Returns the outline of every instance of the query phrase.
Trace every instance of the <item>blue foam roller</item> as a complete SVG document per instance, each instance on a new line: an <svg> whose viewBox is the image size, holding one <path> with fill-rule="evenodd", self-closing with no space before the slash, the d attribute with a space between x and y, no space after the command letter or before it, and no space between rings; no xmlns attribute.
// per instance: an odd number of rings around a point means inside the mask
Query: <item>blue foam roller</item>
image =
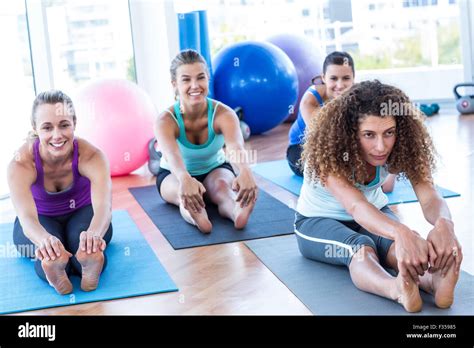
<svg viewBox="0 0 474 348"><path fill-rule="evenodd" d="M207 17L207 12L203 10L198 11L199 21L199 29L200 51L201 55L205 58L208 66L210 75L209 92L209 98L213 98L214 93L213 82L213 74L211 57L211 53L209 37Z"/></svg>
<svg viewBox="0 0 474 348"><path fill-rule="evenodd" d="M179 38L180 50L189 49L193 49L199 52L201 51L199 35L200 35L199 24L199 14L196 12L190 12L188 13L181 13L177 14L178 18Z"/></svg>

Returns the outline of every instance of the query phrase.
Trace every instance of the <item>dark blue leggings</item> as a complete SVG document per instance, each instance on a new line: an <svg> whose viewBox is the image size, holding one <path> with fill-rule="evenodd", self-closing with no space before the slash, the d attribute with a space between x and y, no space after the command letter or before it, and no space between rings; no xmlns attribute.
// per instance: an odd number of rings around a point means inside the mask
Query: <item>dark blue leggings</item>
<svg viewBox="0 0 474 348"><path fill-rule="evenodd" d="M287 160L290 168L293 172L295 174L302 177L303 175L303 170L301 166L298 162L301 158L303 147L302 149L303 144L297 144L293 145L289 145L287 149Z"/></svg>
<svg viewBox="0 0 474 348"><path fill-rule="evenodd" d="M79 246L79 238L82 231L87 231L93 216L93 212L92 205L87 205L71 213L64 215L52 217L38 214L39 221L46 231L59 239L64 246L66 250L75 255ZM13 237L14 243L20 253L23 257L35 258L31 254L25 251L35 249L34 243L27 238L24 233L24 231L17 217L14 222ZM82 268L75 256L71 256L65 272L69 275L73 273L80 275L82 274ZM40 259L35 261L35 271L40 278L47 281ZM103 238L108 245L112 237L112 223ZM104 265L103 270L105 269L107 260L104 252Z"/></svg>

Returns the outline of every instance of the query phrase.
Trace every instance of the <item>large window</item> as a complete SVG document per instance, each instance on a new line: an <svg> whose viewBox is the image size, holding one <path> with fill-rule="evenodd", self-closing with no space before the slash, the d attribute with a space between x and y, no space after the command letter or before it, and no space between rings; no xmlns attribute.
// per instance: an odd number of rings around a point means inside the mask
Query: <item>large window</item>
<svg viewBox="0 0 474 348"><path fill-rule="evenodd" d="M360 69L382 69L406 67L450 65L461 64L461 57L459 27L459 8L455 1L443 0L436 1L400 0L332 0L322 1L298 0L290 2L282 0L250 0L243 2L232 0L207 0L213 39L213 49L216 53L224 44L241 40L263 39L267 36L282 32L291 32L304 34L327 52L335 50L345 50L351 52L358 60Z"/></svg>
<svg viewBox="0 0 474 348"><path fill-rule="evenodd" d="M124 78L135 81L136 79L130 26L128 0L42 0L45 16L44 21L47 26L47 40L49 44L53 82L55 87L66 90L70 90L91 79L111 77L116 78Z"/></svg>
<svg viewBox="0 0 474 348"><path fill-rule="evenodd" d="M129 2L125 0L28 0L24 1L0 1L0 45L4 48L0 57L0 94L2 98L2 116L0 130L2 148L0 152L0 198L8 195L6 169L9 162L24 141L31 127L30 122L31 106L36 94L44 90L55 88L62 90L70 95L85 82L100 78L121 78L136 81L135 65L130 24Z"/></svg>
<svg viewBox="0 0 474 348"><path fill-rule="evenodd" d="M2 104L0 135L1 142L0 159L0 197L4 197L8 192L6 176L6 169L9 162L14 157L14 153L25 139L29 129L30 102L34 99L34 90L28 40L28 34L24 1L1 1L0 6L0 45L3 49L0 58L0 92Z"/></svg>
<svg viewBox="0 0 474 348"><path fill-rule="evenodd" d="M461 65L461 59L459 17L459 8L457 4L448 2L448 0L434 2L388 0L375 2L372 0L373 7L365 6L364 1L352 1L352 22L347 24L352 26L350 31L346 35L342 34L340 42L334 42L332 49L337 47L351 51L359 63L359 69L378 69L423 67L436 67L440 65Z"/></svg>
<svg viewBox="0 0 474 348"><path fill-rule="evenodd" d="M322 42L316 40L324 20L324 1L306 0L248 0L244 1L236 0L203 0L204 6L208 12L209 28L211 39L211 50L214 55L221 49L228 44L244 40L264 40L268 37L283 32L301 34L307 33L315 39L316 44L322 48Z"/></svg>
<svg viewBox="0 0 474 348"><path fill-rule="evenodd" d="M335 50L349 51L355 59L357 72L356 79L377 78L402 87L414 99L448 99L453 97L451 86L463 80L463 69L460 38L460 20L459 5L456 1L444 0L324 0L319 1L309 0L248 0L244 2L235 0L206 0L213 55L227 44L243 40L263 40L272 35L280 33L293 33L303 35L312 40L315 46L326 54ZM423 88L427 84L431 88Z"/></svg>

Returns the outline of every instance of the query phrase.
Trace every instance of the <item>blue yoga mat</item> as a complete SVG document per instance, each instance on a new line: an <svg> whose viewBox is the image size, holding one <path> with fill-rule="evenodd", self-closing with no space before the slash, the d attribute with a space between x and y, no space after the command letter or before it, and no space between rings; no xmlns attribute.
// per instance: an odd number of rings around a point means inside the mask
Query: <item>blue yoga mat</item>
<svg viewBox="0 0 474 348"><path fill-rule="evenodd" d="M0 314L10 313L99 301L174 291L178 290L176 286L151 249L126 211L114 211L112 221L114 230L112 240L106 250L108 261L107 267L102 274L98 288L91 292L85 292L80 289L80 279L77 275L70 278L74 287L74 292L66 295L60 295L46 282L40 279L35 273L33 261L27 258L19 257L13 244L12 237L13 223L0 224Z"/></svg>
<svg viewBox="0 0 474 348"><path fill-rule="evenodd" d="M303 182L303 178L294 174L289 167L286 160L280 160L276 161L264 162L256 165L252 168L255 173L289 191L298 196ZM406 181L395 181L395 184L393 192L386 194L389 200L388 205L417 202L418 200L414 191L410 183ZM460 196L460 194L436 185L437 190L441 193L443 197L447 198Z"/></svg>

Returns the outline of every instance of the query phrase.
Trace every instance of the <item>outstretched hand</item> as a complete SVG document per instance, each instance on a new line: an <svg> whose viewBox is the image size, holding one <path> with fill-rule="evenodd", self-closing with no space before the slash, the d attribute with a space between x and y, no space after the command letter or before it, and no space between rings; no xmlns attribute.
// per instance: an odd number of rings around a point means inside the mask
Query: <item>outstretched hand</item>
<svg viewBox="0 0 474 348"><path fill-rule="evenodd" d="M58 238L53 235L48 235L47 237L42 239L39 245L35 251L36 258L41 261L45 260L48 261L52 260L53 261L60 257L64 252L70 257L73 255L67 251L62 243Z"/></svg>
<svg viewBox="0 0 474 348"><path fill-rule="evenodd" d="M104 251L106 248L106 243L102 236L96 232L88 230L81 232L80 236L79 245L79 249L88 254L94 253L99 251Z"/></svg>
<svg viewBox="0 0 474 348"><path fill-rule="evenodd" d="M432 273L441 270L442 277L443 275L444 277L454 262L455 266L455 272L459 273L462 260L463 259L462 248L455 235L453 223L444 219L440 219L435 224L433 228L429 233L427 239L430 245L430 267L429 272Z"/></svg>
<svg viewBox="0 0 474 348"><path fill-rule="evenodd" d="M398 264L398 268L402 277L405 282L413 281L420 285L419 277L423 275L428 270L429 250L428 242L422 238L416 231L405 229L397 235L395 246L396 257Z"/></svg>
<svg viewBox="0 0 474 348"><path fill-rule="evenodd" d="M258 188L252 175L250 171L241 171L239 175L233 180L232 186L232 190L238 193L236 200L238 202L240 202L240 206L244 207L249 205L257 200L258 192Z"/></svg>
<svg viewBox="0 0 474 348"><path fill-rule="evenodd" d="M203 184L191 176L187 176L180 182L179 187L178 194L182 202L185 209L198 213L205 207L203 196L206 190Z"/></svg>

